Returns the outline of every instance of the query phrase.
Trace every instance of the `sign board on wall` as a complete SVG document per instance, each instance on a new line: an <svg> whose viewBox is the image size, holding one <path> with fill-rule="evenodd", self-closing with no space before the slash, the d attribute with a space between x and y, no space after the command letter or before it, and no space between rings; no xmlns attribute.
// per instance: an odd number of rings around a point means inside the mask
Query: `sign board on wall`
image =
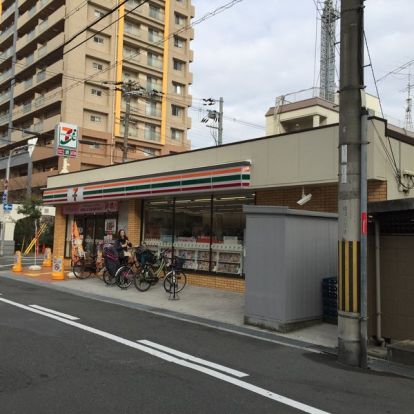
<svg viewBox="0 0 414 414"><path fill-rule="evenodd" d="M71 214L75 215L90 214L103 213L118 212L118 201L109 201L107 202L101 202L89 203L74 205L69 205L63 206L62 211L63 209L63 214L67 215Z"/></svg>
<svg viewBox="0 0 414 414"><path fill-rule="evenodd" d="M74 158L77 156L78 138L79 140L78 131L78 126L72 124L64 123L59 123L55 128L55 143L56 155L64 157Z"/></svg>

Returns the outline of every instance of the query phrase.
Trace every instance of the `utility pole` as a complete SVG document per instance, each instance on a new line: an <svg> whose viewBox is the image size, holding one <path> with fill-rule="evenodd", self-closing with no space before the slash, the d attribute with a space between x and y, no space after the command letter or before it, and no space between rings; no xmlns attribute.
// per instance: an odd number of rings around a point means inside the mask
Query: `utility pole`
<svg viewBox="0 0 414 414"><path fill-rule="evenodd" d="M217 145L220 146L223 144L223 108L224 104L223 97L220 97L219 102L219 110L218 129L218 134Z"/></svg>
<svg viewBox="0 0 414 414"><path fill-rule="evenodd" d="M124 120L123 153L123 163L128 162L128 149L129 127L131 111L131 96L135 96L142 97L153 100L156 96L160 96L162 93L155 90L149 91L144 88L134 81L128 80L127 82L123 81L116 82L104 81L103 84L121 85L121 87L115 87L115 91L121 92L126 104Z"/></svg>
<svg viewBox="0 0 414 414"><path fill-rule="evenodd" d="M123 155L123 163L127 162L128 158L128 140L129 132L130 112L130 108L131 110L130 103L133 84L131 81L128 81L125 86L125 88L122 88L122 92L124 97L125 97L126 107L124 122L124 132Z"/></svg>
<svg viewBox="0 0 414 414"><path fill-rule="evenodd" d="M19 13L19 2L15 2L14 18L13 29L12 52L13 54L12 59L10 87L9 104L8 135L7 139L11 143L11 136L13 124L14 95L14 87L16 83L15 75L16 71L17 53L16 49L17 45L17 28Z"/></svg>
<svg viewBox="0 0 414 414"><path fill-rule="evenodd" d="M341 6L340 89L339 132L339 168L338 201L339 224L338 231L338 283L339 287L338 304L338 357L340 362L355 366L361 365L361 299L360 295L361 277L360 263L361 235L361 100L361 93L364 89L363 63L364 55L363 28L364 0L342 0Z"/></svg>
<svg viewBox="0 0 414 414"><path fill-rule="evenodd" d="M201 121L202 123L206 123L208 128L218 131L217 140L213 133L212 135L215 141L217 146L223 145L223 133L224 105L224 101L221 96L219 99L219 111L215 110L207 110L207 114ZM216 104L216 100L212 98L203 99L203 105L211 106ZM217 126L207 124L211 119L215 123L217 123Z"/></svg>

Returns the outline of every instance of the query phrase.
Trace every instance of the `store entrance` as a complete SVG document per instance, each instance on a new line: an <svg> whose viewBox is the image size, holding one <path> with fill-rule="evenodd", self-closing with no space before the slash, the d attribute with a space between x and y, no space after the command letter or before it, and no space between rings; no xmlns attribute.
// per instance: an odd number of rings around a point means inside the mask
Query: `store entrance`
<svg viewBox="0 0 414 414"><path fill-rule="evenodd" d="M101 246L109 236L115 237L117 229L117 214L108 214L106 215L76 215L68 218L67 227L67 240L65 252L65 257L70 257L72 249L72 242L73 236L72 231L72 224L76 224L79 237L82 241L83 250L91 255L96 255L100 244Z"/></svg>

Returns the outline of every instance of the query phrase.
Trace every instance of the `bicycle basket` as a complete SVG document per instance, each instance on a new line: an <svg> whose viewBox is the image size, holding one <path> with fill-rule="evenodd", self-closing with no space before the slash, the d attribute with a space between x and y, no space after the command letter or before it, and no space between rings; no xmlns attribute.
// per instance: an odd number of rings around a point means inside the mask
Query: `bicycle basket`
<svg viewBox="0 0 414 414"><path fill-rule="evenodd" d="M138 261L141 265L149 264L153 264L157 261L156 257L150 250L142 248L138 248L136 251L136 257Z"/></svg>
<svg viewBox="0 0 414 414"><path fill-rule="evenodd" d="M172 263L172 267L176 270L182 270L185 262L185 259L181 257L177 256L174 256Z"/></svg>

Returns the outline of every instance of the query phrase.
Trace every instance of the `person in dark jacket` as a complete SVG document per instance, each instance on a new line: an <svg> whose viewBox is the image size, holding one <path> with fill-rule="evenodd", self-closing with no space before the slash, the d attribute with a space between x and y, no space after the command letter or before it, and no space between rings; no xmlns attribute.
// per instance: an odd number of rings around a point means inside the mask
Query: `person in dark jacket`
<svg viewBox="0 0 414 414"><path fill-rule="evenodd" d="M125 232L125 230L121 229L118 232L118 236L115 245L117 251L120 259L126 258L127 261L130 254L128 251L128 247L132 247L132 243L129 240Z"/></svg>

